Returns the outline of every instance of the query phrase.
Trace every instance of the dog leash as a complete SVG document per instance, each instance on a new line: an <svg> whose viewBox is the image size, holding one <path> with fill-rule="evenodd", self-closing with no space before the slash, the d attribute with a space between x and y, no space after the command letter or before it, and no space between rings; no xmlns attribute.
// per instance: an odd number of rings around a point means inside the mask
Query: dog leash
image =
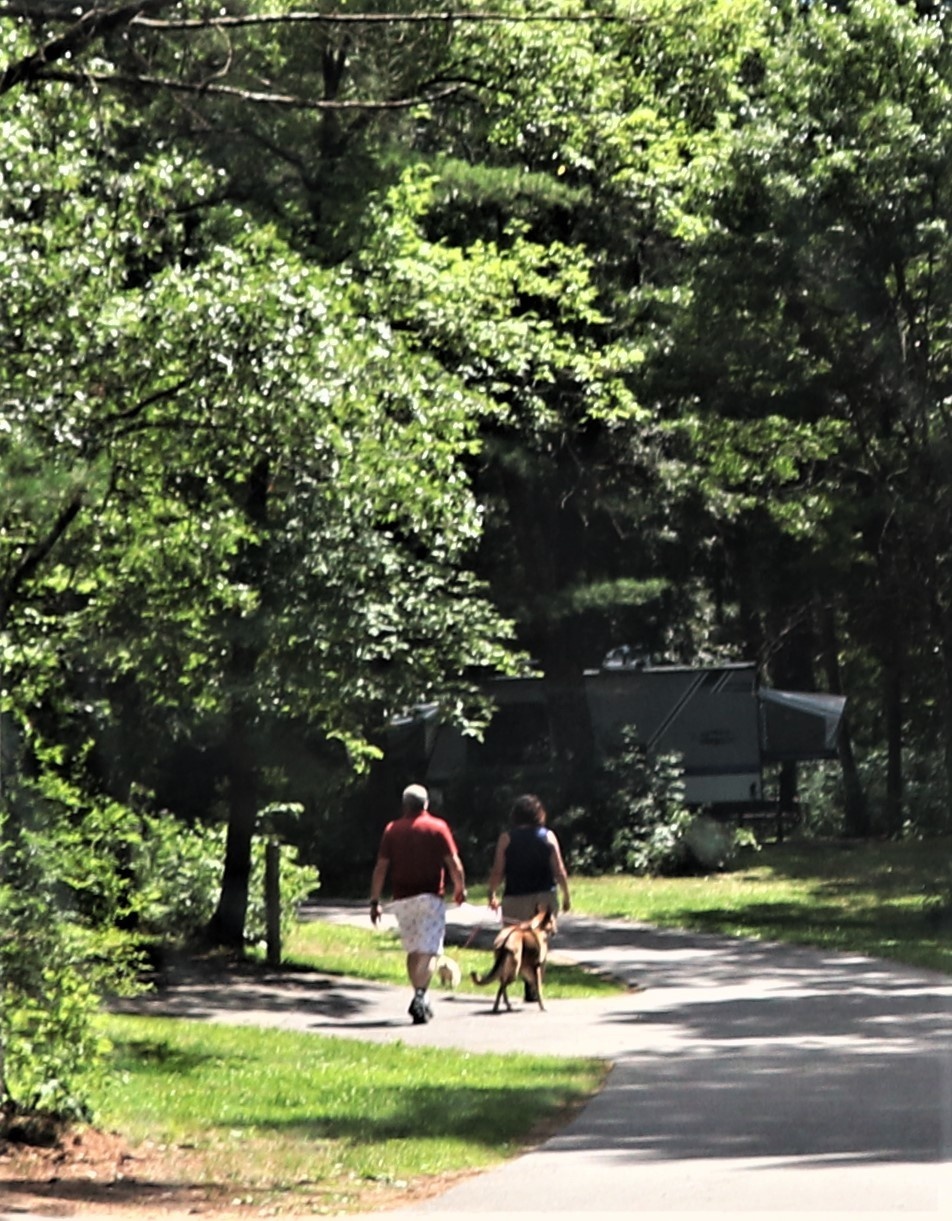
<svg viewBox="0 0 952 1221"><path fill-rule="evenodd" d="M501 920L497 914L492 922L485 922L474 925L468 937L460 948L464 950L469 948L473 943L479 934L487 929L491 931L494 926L497 930L501 925Z"/></svg>
<svg viewBox="0 0 952 1221"><path fill-rule="evenodd" d="M468 937L460 948L464 950L468 949L472 944L480 933L485 929L490 928L490 925L486 924L474 926Z"/></svg>

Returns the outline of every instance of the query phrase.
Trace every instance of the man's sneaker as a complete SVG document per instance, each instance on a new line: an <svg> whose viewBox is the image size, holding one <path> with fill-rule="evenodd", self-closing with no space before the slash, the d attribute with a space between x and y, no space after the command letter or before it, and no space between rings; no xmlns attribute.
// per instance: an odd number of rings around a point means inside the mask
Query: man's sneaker
<svg viewBox="0 0 952 1221"><path fill-rule="evenodd" d="M427 1023L432 1015L432 1011L426 1001L423 993L416 993L412 1000L408 1011L412 1019L414 1024L423 1024Z"/></svg>

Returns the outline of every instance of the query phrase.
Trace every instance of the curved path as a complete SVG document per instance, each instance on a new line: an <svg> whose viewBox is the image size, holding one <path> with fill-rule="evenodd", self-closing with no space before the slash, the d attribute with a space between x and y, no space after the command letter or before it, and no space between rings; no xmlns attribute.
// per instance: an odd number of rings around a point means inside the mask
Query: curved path
<svg viewBox="0 0 952 1221"><path fill-rule="evenodd" d="M235 977L226 990L187 980L168 993L136 1001L136 1009L235 1022L278 1025L348 1037L466 1048L599 1056L614 1063L605 1089L565 1129L537 1150L388 1217L517 1213L522 1217L614 1213L822 1213L952 1215L952 979L862 957L656 930L618 921L595 921L569 915L561 919L557 952L626 979L634 989L604 1001L553 1001L545 1014L518 1001L511 1014L490 1015L491 990L476 997L434 992L435 1021L415 1028L406 1017L409 990L318 976ZM466 908L450 913L449 941L461 942L486 912ZM365 908L315 905L314 918L366 922Z"/></svg>

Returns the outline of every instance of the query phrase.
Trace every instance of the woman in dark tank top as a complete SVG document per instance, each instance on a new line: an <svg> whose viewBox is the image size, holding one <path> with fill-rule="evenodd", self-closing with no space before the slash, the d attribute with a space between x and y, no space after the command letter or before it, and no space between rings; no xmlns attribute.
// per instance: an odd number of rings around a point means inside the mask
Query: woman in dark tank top
<svg viewBox="0 0 952 1221"><path fill-rule="evenodd" d="M516 825L511 828L505 852L505 893L507 897L523 896L540 892L547 892L555 889L555 876L551 859L551 849L546 828L542 826Z"/></svg>
<svg viewBox="0 0 952 1221"><path fill-rule="evenodd" d="M501 908L504 923L514 923L532 918L539 905L548 906L553 913L559 912L559 891L562 899L562 910L570 910L570 898L567 874L558 841L554 833L546 827L546 812L539 798L533 794L524 794L515 801L510 815L511 829L500 834L489 879L489 905L494 910ZM504 883L504 894L500 904L498 891Z"/></svg>

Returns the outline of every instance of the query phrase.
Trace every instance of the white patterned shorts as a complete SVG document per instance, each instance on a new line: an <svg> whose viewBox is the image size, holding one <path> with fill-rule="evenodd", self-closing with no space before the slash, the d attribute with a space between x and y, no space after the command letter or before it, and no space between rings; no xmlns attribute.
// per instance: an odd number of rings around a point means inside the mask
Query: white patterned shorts
<svg viewBox="0 0 952 1221"><path fill-rule="evenodd" d="M408 953L421 953L437 956L443 952L445 923L445 907L443 897L432 894L421 894L411 897L392 901L389 906L397 921L404 950Z"/></svg>

